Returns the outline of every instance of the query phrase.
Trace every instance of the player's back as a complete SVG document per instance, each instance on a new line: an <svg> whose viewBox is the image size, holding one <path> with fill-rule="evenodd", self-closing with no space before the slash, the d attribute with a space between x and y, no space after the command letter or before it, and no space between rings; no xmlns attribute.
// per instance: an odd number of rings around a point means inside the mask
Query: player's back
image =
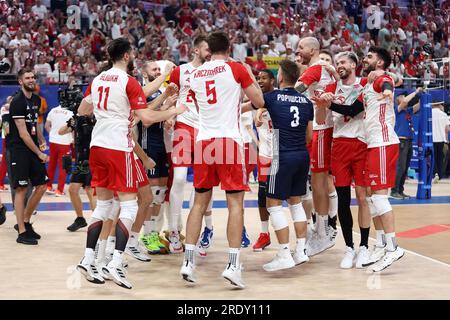
<svg viewBox="0 0 450 320"><path fill-rule="evenodd" d="M250 86L253 82L246 70L241 64L234 62L226 62L223 60L214 60L205 63L196 70L190 77L190 84L199 108L199 117L200 121L199 126L198 141L221 137L226 138L231 138L240 143L242 142L241 132L239 124L240 112L240 99L241 89Z"/></svg>
<svg viewBox="0 0 450 320"><path fill-rule="evenodd" d="M314 116L313 105L304 95L299 93L293 88L285 88L266 93L264 96L265 103L270 115L274 131L274 135L273 150L274 154L278 151L302 151L306 150L306 132L309 121L312 121Z"/></svg>

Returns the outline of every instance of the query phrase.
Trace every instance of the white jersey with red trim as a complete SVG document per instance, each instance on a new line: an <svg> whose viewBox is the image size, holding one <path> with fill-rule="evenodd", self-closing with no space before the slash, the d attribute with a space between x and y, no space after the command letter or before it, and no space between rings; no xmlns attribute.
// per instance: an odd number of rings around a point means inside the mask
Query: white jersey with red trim
<svg viewBox="0 0 450 320"><path fill-rule="evenodd" d="M177 102L177 107L181 104L187 105L187 110L181 114L177 116L176 121L181 122L197 129L199 125L199 119L198 112L195 105L192 95L190 93L190 76L196 69L191 63L187 63L179 66L172 71L169 82L177 85L179 89L179 98Z"/></svg>
<svg viewBox="0 0 450 320"><path fill-rule="evenodd" d="M395 119L394 104L392 99L388 99L378 100L382 91L382 86L384 82L390 82L393 88L394 87L394 83L391 77L385 75L380 77L373 83L366 85L363 91L364 95L364 101L366 112L364 122L367 143L369 148L398 144L399 140L394 130L395 124Z"/></svg>
<svg viewBox="0 0 450 320"><path fill-rule="evenodd" d="M205 63L194 71L190 78L191 90L194 98L197 102L199 110L199 129L197 137L197 141L206 140L213 138L230 138L242 145L242 129L240 125L240 101L241 89L245 89L254 82L243 65L235 62L226 62L223 60L213 60Z"/></svg>
<svg viewBox="0 0 450 320"><path fill-rule="evenodd" d="M332 112L334 125L333 134L333 138L338 138L342 137L347 138L356 138L364 142L365 142L364 116L364 111L354 117L345 116L336 112ZM357 77L355 83L348 85L343 85L342 80L328 85L324 91L333 93L335 96L334 102L343 105L352 105L361 94L367 82L367 78L361 78Z"/></svg>
<svg viewBox="0 0 450 320"><path fill-rule="evenodd" d="M243 142L246 143L251 143L253 139L249 131L249 130L253 130L253 113L252 111L248 111L241 114L241 122L242 134Z"/></svg>
<svg viewBox="0 0 450 320"><path fill-rule="evenodd" d="M265 111L262 116L262 124L260 127L256 127L257 129L259 140L259 156L271 159L273 154L272 144L273 138L273 127L269 112Z"/></svg>
<svg viewBox="0 0 450 320"><path fill-rule="evenodd" d="M317 61L307 68L301 76L300 76L299 80L303 83L309 87L304 93L306 97L311 98L315 96L320 96L321 93L323 93L326 86L334 81L333 77L329 73L324 66L322 61ZM314 117L313 124L313 130L322 130L333 127L333 117L331 111L327 110L326 118L324 124L318 124L316 121L316 117ZM315 109L316 109L315 103L312 101Z"/></svg>
<svg viewBox="0 0 450 320"><path fill-rule="evenodd" d="M134 146L132 135L132 128L133 116L131 111L133 110L146 108L146 98L142 89L138 81L123 71L117 68L112 68L103 72L94 79L86 91L85 96L90 98L94 108L94 114L96 119L96 123L92 132L91 147L96 146L116 150L131 152Z"/></svg>

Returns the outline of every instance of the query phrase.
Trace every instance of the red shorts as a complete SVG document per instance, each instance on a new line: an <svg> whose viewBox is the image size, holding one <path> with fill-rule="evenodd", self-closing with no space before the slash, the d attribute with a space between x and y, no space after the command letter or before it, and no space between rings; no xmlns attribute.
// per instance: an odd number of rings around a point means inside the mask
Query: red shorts
<svg viewBox="0 0 450 320"><path fill-rule="evenodd" d="M322 130L314 130L313 132L311 154L311 172L326 172L330 171L331 147L333 131L333 128L329 128Z"/></svg>
<svg viewBox="0 0 450 320"><path fill-rule="evenodd" d="M334 178L335 187L351 186L352 180L354 180L356 186L366 186L365 173L364 175L366 160L367 144L356 138L335 138L332 143L331 160L331 171Z"/></svg>
<svg viewBox="0 0 450 320"><path fill-rule="evenodd" d="M245 153L245 160L246 170L248 178L250 173L254 170L257 164L257 152L252 144L248 143L244 143Z"/></svg>
<svg viewBox="0 0 450 320"><path fill-rule="evenodd" d="M397 143L392 145L370 148L367 149L366 168L366 185L373 190L381 190L390 188L395 185L396 173L396 165L399 154L399 147Z"/></svg>
<svg viewBox="0 0 450 320"><path fill-rule="evenodd" d="M193 168L194 170L194 187L209 189L221 184L221 189L227 191L242 191L247 190L248 184L248 180L245 163L244 148L233 140L228 138L214 138L209 140L199 141L196 145L195 160Z"/></svg>
<svg viewBox="0 0 450 320"><path fill-rule="evenodd" d="M137 174L138 184L138 188L144 187L150 184L147 176L146 171L140 159L135 159L136 165Z"/></svg>
<svg viewBox="0 0 450 320"><path fill-rule="evenodd" d="M134 158L133 152L128 152L109 149L95 146L90 149L89 164L92 175L92 179L91 183L92 187L100 187L119 192L127 192L136 193L138 188L138 178L136 161Z"/></svg>
<svg viewBox="0 0 450 320"><path fill-rule="evenodd" d="M172 160L173 166L178 167L189 167L193 165L194 155L194 150L196 138L198 130L184 123L180 122L175 123L173 138Z"/></svg>
<svg viewBox="0 0 450 320"><path fill-rule="evenodd" d="M267 182L268 177L270 174L270 168L272 159L270 158L265 157L261 156L258 156L258 181L261 182Z"/></svg>
<svg viewBox="0 0 450 320"><path fill-rule="evenodd" d="M170 197L170 193L171 187L173 183L173 170L174 172L171 156L172 153L168 152L167 154L167 158L169 166L168 172L167 191L165 195L165 202L169 202Z"/></svg>

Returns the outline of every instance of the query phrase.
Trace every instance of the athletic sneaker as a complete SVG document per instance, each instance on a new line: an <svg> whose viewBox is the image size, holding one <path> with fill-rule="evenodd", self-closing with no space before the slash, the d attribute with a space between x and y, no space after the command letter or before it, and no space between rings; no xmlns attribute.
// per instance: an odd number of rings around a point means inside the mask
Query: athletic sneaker
<svg viewBox="0 0 450 320"><path fill-rule="evenodd" d="M161 249L164 249L165 251L165 247L160 241L158 232L152 232L147 238L147 243L145 246L148 251L148 253L152 254L156 254L161 252Z"/></svg>
<svg viewBox="0 0 450 320"><path fill-rule="evenodd" d="M285 255L284 256L279 253L277 253L272 261L268 263L263 265L263 269L266 271L271 272L280 270L287 269L294 267L296 265L294 260L291 254Z"/></svg>
<svg viewBox="0 0 450 320"><path fill-rule="evenodd" d="M47 189L46 193L50 195L54 195L55 194L55 190L53 189L51 188L53 187L47 187Z"/></svg>
<svg viewBox="0 0 450 320"><path fill-rule="evenodd" d="M0 225L4 224L4 223L6 220L6 208L4 204L0 209Z"/></svg>
<svg viewBox="0 0 450 320"><path fill-rule="evenodd" d="M182 253L183 251L183 245L180 240L178 231L171 231L169 237L169 249L171 253Z"/></svg>
<svg viewBox="0 0 450 320"><path fill-rule="evenodd" d="M58 190L56 190L55 195L57 197L62 197L66 195L65 193Z"/></svg>
<svg viewBox="0 0 450 320"><path fill-rule="evenodd" d="M201 238L200 243L201 247L205 249L209 248L212 242L213 234L213 229L209 229L209 228L205 226L204 230L201 235L200 240Z"/></svg>
<svg viewBox="0 0 450 320"><path fill-rule="evenodd" d="M107 262L106 264L103 260L102 262L96 261L95 264L97 270L99 274L105 281L108 280L112 280L109 275L104 272L103 273L103 268L107 266Z"/></svg>
<svg viewBox="0 0 450 320"><path fill-rule="evenodd" d="M164 230L163 233L166 240L170 242L169 238L170 232L169 230ZM182 231L178 230L179 236L180 241L183 243L185 239L185 236L180 232Z"/></svg>
<svg viewBox="0 0 450 320"><path fill-rule="evenodd" d="M28 230L27 230L24 232L19 234L17 239L16 240L17 243L19 243L27 245L37 245L38 243L39 242L35 238L31 236Z"/></svg>
<svg viewBox="0 0 450 320"><path fill-rule="evenodd" d="M199 241L196 247L196 250L195 251L198 256L202 257L206 257L207 255L207 249L202 247L200 243L200 241Z"/></svg>
<svg viewBox="0 0 450 320"><path fill-rule="evenodd" d="M243 228L242 236L241 247L243 248L247 248L251 243L251 242L246 231L245 225Z"/></svg>
<svg viewBox="0 0 450 320"><path fill-rule="evenodd" d="M239 267L229 263L225 269L222 274L222 276L226 279L233 285L238 287L242 289L246 287L242 280L242 275L241 273L242 269L242 265L239 266Z"/></svg>
<svg viewBox="0 0 450 320"><path fill-rule="evenodd" d="M139 248L131 246L127 246L125 250L126 253L136 259L140 261L146 262L150 262L151 260L148 256L140 251Z"/></svg>
<svg viewBox="0 0 450 320"><path fill-rule="evenodd" d="M83 275L84 275L87 281L97 284L104 284L105 282L103 278L98 271L97 267L95 265L91 264L83 264L80 262L77 266L77 270Z"/></svg>
<svg viewBox="0 0 450 320"><path fill-rule="evenodd" d="M119 286L127 289L131 289L132 287L131 283L127 280L126 276L127 274L123 266L124 265L115 266L112 260L108 265L102 268L103 273L104 273L110 277L112 281L113 281Z"/></svg>
<svg viewBox="0 0 450 320"><path fill-rule="evenodd" d="M68 231L74 232L80 229L87 226L87 223L84 217L77 217L73 223L69 226L67 228Z"/></svg>
<svg viewBox="0 0 450 320"><path fill-rule="evenodd" d="M385 254L385 246L381 247L376 245L373 248L373 249L367 262L367 263L361 265L364 267L365 267L369 266L379 261Z"/></svg>
<svg viewBox="0 0 450 320"><path fill-rule="evenodd" d="M160 243L164 246L160 249L160 254L168 254L170 251L170 245L169 241L164 237L165 236L159 235L159 239Z"/></svg>
<svg viewBox="0 0 450 320"><path fill-rule="evenodd" d="M306 254L310 257L320 253L334 246L335 244L331 239L331 237L329 236L320 237L320 236L316 231L308 242L307 244L306 242Z"/></svg>
<svg viewBox="0 0 450 320"><path fill-rule="evenodd" d="M411 196L406 194L403 192L399 194L404 198L407 199L411 198Z"/></svg>
<svg viewBox="0 0 450 320"><path fill-rule="evenodd" d="M367 264L370 258L370 253L368 249L364 246L360 246L356 259L356 267L357 269L361 269L364 268L364 265Z"/></svg>
<svg viewBox="0 0 450 320"><path fill-rule="evenodd" d="M196 282L195 273L195 265L187 260L184 260L181 268L180 273L185 281L191 282L194 283Z"/></svg>
<svg viewBox="0 0 450 320"><path fill-rule="evenodd" d="M41 239L41 236L34 231L34 228L33 228L31 223L27 222L25 222L24 225L26 230L31 237L38 240ZM18 224L15 224L14 227L14 228L18 233L19 231Z"/></svg>
<svg viewBox="0 0 450 320"><path fill-rule="evenodd" d="M338 233L337 228L333 228L332 226L329 226L329 234L331 238L331 240L335 245L337 235Z"/></svg>
<svg viewBox="0 0 450 320"><path fill-rule="evenodd" d="M295 265L299 265L309 261L309 257L306 254L306 250L305 248L304 252L300 252L296 251L292 254L293 259L295 263Z"/></svg>
<svg viewBox="0 0 450 320"><path fill-rule="evenodd" d="M372 268L373 273L374 272L379 272L387 268L388 267L394 262L398 260L404 256L404 250L398 246L397 246L396 250L392 251L386 251L386 253L383 258L376 263Z"/></svg>
<svg viewBox="0 0 450 320"><path fill-rule="evenodd" d="M390 197L395 199L402 200L405 198L399 193L397 192L391 192Z"/></svg>
<svg viewBox="0 0 450 320"><path fill-rule="evenodd" d="M257 252L261 252L262 251L268 246L271 244L270 238L270 234L268 233L260 233L260 234L257 240L253 246L253 251Z"/></svg>
<svg viewBox="0 0 450 320"><path fill-rule="evenodd" d="M349 269L353 268L353 266L356 256L356 252L353 248L349 247L346 247L346 250L343 259L342 259L340 264L340 268L345 269Z"/></svg>

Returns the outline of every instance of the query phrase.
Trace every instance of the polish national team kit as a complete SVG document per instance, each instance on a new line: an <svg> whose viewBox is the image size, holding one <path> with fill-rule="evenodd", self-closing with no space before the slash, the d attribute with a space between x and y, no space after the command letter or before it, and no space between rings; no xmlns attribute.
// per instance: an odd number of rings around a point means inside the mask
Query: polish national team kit
<svg viewBox="0 0 450 320"><path fill-rule="evenodd" d="M325 122L320 124L316 122L316 118L314 116L313 129L313 135L311 143L311 172L327 172L330 170L331 150L331 146L333 134L333 118L331 110L326 110L326 117ZM334 81L332 77L326 69L322 61L318 61L307 68L298 80L308 86L305 96L311 98L315 96L319 96L323 93L326 86ZM316 109L315 104L314 107Z"/></svg>
<svg viewBox="0 0 450 320"><path fill-rule="evenodd" d="M119 192L137 192L138 184L138 165L134 157L133 151L134 143L132 137L133 110L146 108L146 99L143 91L137 80L118 68L111 68L97 76L89 86L85 94L86 98L90 96L94 109L94 114L97 121L92 133L90 157L89 162L92 173L92 186L105 188Z"/></svg>

